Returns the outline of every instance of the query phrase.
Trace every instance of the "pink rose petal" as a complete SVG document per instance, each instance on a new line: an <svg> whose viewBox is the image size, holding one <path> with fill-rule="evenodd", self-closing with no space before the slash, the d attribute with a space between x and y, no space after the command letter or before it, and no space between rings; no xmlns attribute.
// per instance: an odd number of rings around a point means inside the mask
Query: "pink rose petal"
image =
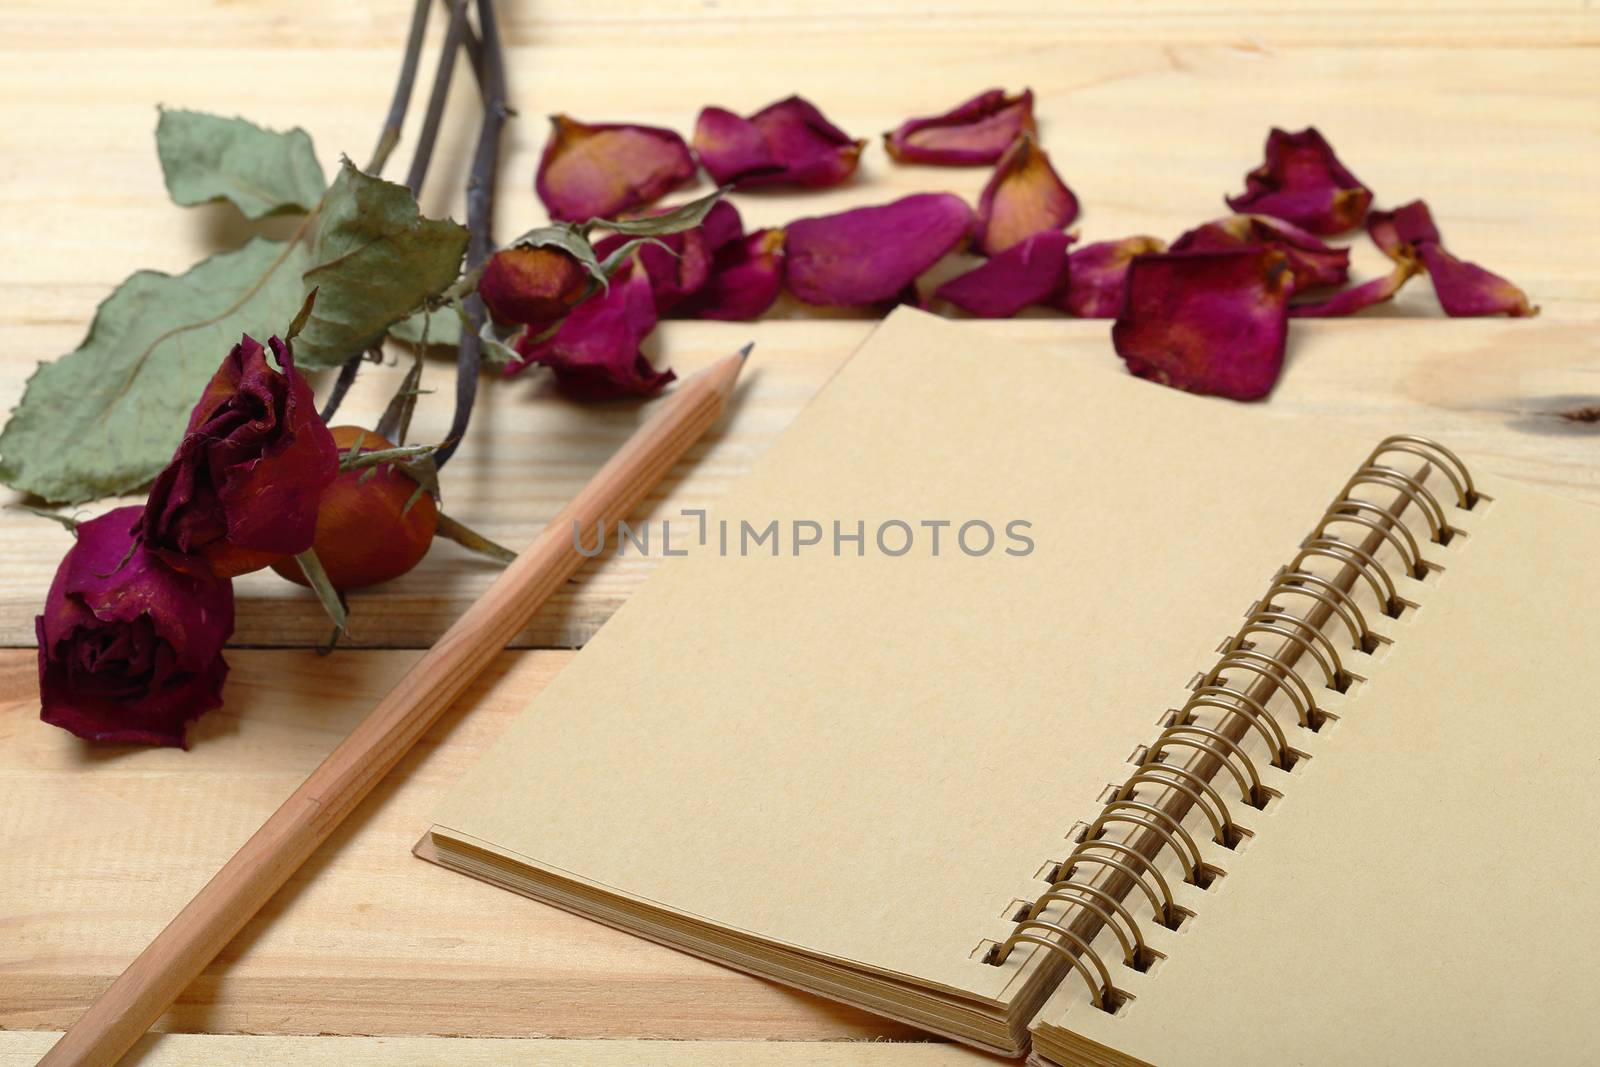
<svg viewBox="0 0 1600 1067"><path fill-rule="evenodd" d="M699 291L711 276L713 258L718 250L742 237L743 226L740 214L730 202L720 199L713 205L700 226L654 239L662 244L649 243L639 247L635 255L647 274L658 314L665 314L688 296ZM632 238L617 233L595 243L595 254L603 260Z"/></svg>
<svg viewBox="0 0 1600 1067"><path fill-rule="evenodd" d="M1419 199L1392 211L1373 211L1368 221L1368 232L1376 244L1397 263L1419 262L1429 275L1442 309L1451 317L1474 317L1505 314L1515 318L1536 315L1539 309L1531 304L1525 292L1508 280L1474 263L1462 260L1444 248L1440 233L1426 204Z"/></svg>
<svg viewBox="0 0 1600 1067"><path fill-rule="evenodd" d="M974 269L943 284L935 293L936 298L946 300L975 315L987 318L1008 318L1029 305L1046 303L1058 293L1067 279L1067 251L1072 239L1060 231L1046 230L1029 237Z"/></svg>
<svg viewBox="0 0 1600 1067"><path fill-rule="evenodd" d="M1371 203L1372 193L1339 161L1330 145L1315 128L1309 127L1295 134L1274 127L1267 138L1264 164L1245 176L1246 190L1242 195L1226 198L1227 205L1236 212L1268 215L1288 221L1315 234L1336 234L1358 226Z"/></svg>
<svg viewBox="0 0 1600 1067"><path fill-rule="evenodd" d="M1021 133L1036 131L1031 89L1012 98L1002 90L993 88L941 115L911 119L883 137L890 157L899 162L958 166L991 164L997 161Z"/></svg>
<svg viewBox="0 0 1600 1067"><path fill-rule="evenodd" d="M1291 223L1262 215L1234 215L1206 223L1181 235L1171 246L1172 251L1224 250L1247 245L1265 245L1276 248L1287 256L1297 291L1320 285L1343 285L1348 279L1349 251L1329 246L1315 235Z"/></svg>
<svg viewBox="0 0 1600 1067"><path fill-rule="evenodd" d="M561 323L553 335L540 342L527 335L517 346L525 362L506 368L509 375L536 363L552 370L558 388L578 400L604 400L655 395L676 377L672 370L656 371L639 347L658 322L649 277L630 263L612 277L609 288L579 304Z"/></svg>
<svg viewBox="0 0 1600 1067"><path fill-rule="evenodd" d="M770 308L780 294L784 277L784 231L779 229L762 229L720 248L715 255L708 282L674 308L675 317L738 321L754 320Z"/></svg>
<svg viewBox="0 0 1600 1067"><path fill-rule="evenodd" d="M718 185L751 186L785 184L816 188L837 185L855 173L864 141L853 139L828 120L812 103L796 95L770 105L746 119L720 108L708 107L702 111L692 140L701 162Z"/></svg>
<svg viewBox="0 0 1600 1067"><path fill-rule="evenodd" d="M1185 252L1138 256L1129 267L1126 303L1112 330L1113 344L1134 375L1193 392L1249 400L1268 396L1282 370L1287 333L1288 299L1293 287L1286 259L1281 252L1263 247L1247 247L1229 251Z"/></svg>
<svg viewBox="0 0 1600 1067"><path fill-rule="evenodd" d="M920 193L883 205L859 208L832 215L797 220L786 227L786 285L800 300L814 305L833 306L869 305L899 299L918 276L961 243L972 226L972 211L962 199L950 193Z"/></svg>
<svg viewBox="0 0 1600 1067"><path fill-rule="evenodd" d="M1067 285L1058 302L1058 306L1074 315L1084 318L1115 318L1121 311L1125 297L1125 283L1129 263L1135 256L1165 252L1168 246L1161 239L1149 236L1134 236L1124 239L1092 243L1070 254L1068 258Z"/></svg>
<svg viewBox="0 0 1600 1067"><path fill-rule="evenodd" d="M1005 153L981 195L978 208L976 240L986 254L995 255L1040 231L1063 229L1078 215L1078 200L1052 167L1045 153L1026 132Z"/></svg>
<svg viewBox="0 0 1600 1067"><path fill-rule="evenodd" d="M1412 262L1398 264L1391 273L1342 290L1318 301L1291 305L1290 317L1307 318L1344 317L1380 303L1391 300L1411 277L1418 273L1420 265Z"/></svg>
<svg viewBox="0 0 1600 1067"><path fill-rule="evenodd" d="M559 114L552 117L552 132L545 146L536 177L536 191L553 219L575 221L611 217L653 202L670 191L694 179L696 167L687 145L677 133L667 129L631 124L585 124Z"/></svg>

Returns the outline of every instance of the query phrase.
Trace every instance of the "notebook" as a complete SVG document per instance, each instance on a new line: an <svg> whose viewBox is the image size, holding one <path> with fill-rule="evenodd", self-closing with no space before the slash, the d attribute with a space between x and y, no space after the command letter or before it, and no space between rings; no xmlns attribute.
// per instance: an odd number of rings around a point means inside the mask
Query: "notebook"
<svg viewBox="0 0 1600 1067"><path fill-rule="evenodd" d="M711 515L654 524L658 569L447 798L417 851L437 863L686 951L1009 1055L1059 1063L1464 1062L1483 1049L1569 1060L1600 1035L1583 1002L1600 962L1600 938L1580 921L1595 860L1581 847L1600 810L1589 784L1598 751L1577 669L1597 646L1600 580L1585 552L1600 530L1589 510L1498 479L1425 439L1346 440L1262 406L1201 399L902 308L889 317Z"/></svg>

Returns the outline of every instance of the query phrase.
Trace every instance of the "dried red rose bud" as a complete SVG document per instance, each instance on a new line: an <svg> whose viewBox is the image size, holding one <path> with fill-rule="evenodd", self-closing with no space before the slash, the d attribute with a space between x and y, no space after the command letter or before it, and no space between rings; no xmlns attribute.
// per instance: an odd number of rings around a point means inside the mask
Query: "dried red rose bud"
<svg viewBox="0 0 1600 1067"><path fill-rule="evenodd" d="M312 544L320 495L337 475L337 450L314 405L311 387L294 368L289 346L274 336L268 341L280 370L270 365L265 348L246 335L222 362L190 416L187 432L169 464L155 479L137 532L151 552L176 570L227 578L265 567L278 558L302 552Z"/></svg>
<svg viewBox="0 0 1600 1067"><path fill-rule="evenodd" d="M677 133L663 128L626 124L585 124L559 114L552 117L552 133L543 150L536 179L536 191L553 219L575 221L615 216L650 203L695 178L696 167L687 145Z"/></svg>
<svg viewBox="0 0 1600 1067"><path fill-rule="evenodd" d="M1134 375L1193 392L1249 400L1268 396L1282 369L1287 332L1288 300L1293 287L1285 255L1264 247L1248 247L1231 251L1170 253L1135 257L1128 270L1126 302L1112 329L1113 344Z"/></svg>
<svg viewBox="0 0 1600 1067"><path fill-rule="evenodd" d="M859 208L832 215L797 220L786 227L786 285L800 300L817 306L854 306L876 304L899 299L916 278L963 241L972 226L972 211L962 199L949 193L914 194L888 204Z"/></svg>
<svg viewBox="0 0 1600 1067"><path fill-rule="evenodd" d="M1537 314L1538 308L1531 304L1525 292L1508 280L1476 264L1458 258L1444 248L1440 233L1426 204L1418 200L1391 211L1373 211L1368 221L1368 232L1376 244L1397 263L1419 262L1429 275L1441 307L1450 317L1474 317L1500 314L1521 317Z"/></svg>
<svg viewBox="0 0 1600 1067"><path fill-rule="evenodd" d="M1291 223L1262 215L1234 215L1206 223L1181 235L1171 246L1172 251L1228 250L1248 245L1263 245L1275 248L1286 255L1297 292L1319 285L1342 285L1348 280L1349 250L1328 245L1315 235Z"/></svg>
<svg viewBox="0 0 1600 1067"><path fill-rule="evenodd" d="M995 163L1022 133L1034 133L1033 96L1030 89L1017 96L1007 96L1003 90L991 89L941 115L911 119L884 136L886 150L897 162L942 165L982 165Z"/></svg>
<svg viewBox="0 0 1600 1067"><path fill-rule="evenodd" d="M1079 209L1077 199L1050 164L1047 154L1036 144L1031 134L1023 133L1003 155L980 197L977 214L976 241L987 255L996 255L1038 232L1062 229L1076 219Z"/></svg>
<svg viewBox="0 0 1600 1067"><path fill-rule="evenodd" d="M1225 201L1235 212L1267 215L1288 221L1312 233L1325 235L1343 232L1359 225L1370 206L1373 194L1340 162L1330 145L1313 126L1294 134L1274 127L1267 138L1264 164L1245 176L1246 192Z"/></svg>
<svg viewBox="0 0 1600 1067"><path fill-rule="evenodd" d="M648 276L658 314L665 314L686 297L699 291L710 278L714 256L719 249L740 239L744 230L742 220L736 208L726 200L719 200L711 208L699 227L653 238L661 244L650 243L640 246L635 255ZM603 259L632 239L629 235L617 234L605 238L595 244L596 255Z"/></svg>
<svg viewBox="0 0 1600 1067"><path fill-rule="evenodd" d="M936 298L945 300L977 316L988 318L1010 318L1029 305L1047 303L1060 292L1067 279L1068 262L1067 249L1073 239L1060 231L1046 230L1027 238L974 269L943 284L935 293Z"/></svg>
<svg viewBox="0 0 1600 1067"><path fill-rule="evenodd" d="M568 252L556 246L515 246L498 252L489 261L478 283L478 292L488 310L497 322L508 325L537 325L551 322L563 315L589 292L591 281L589 271Z"/></svg>
<svg viewBox="0 0 1600 1067"><path fill-rule="evenodd" d="M1126 277L1130 261L1136 256L1167 251L1167 245L1161 239L1149 236L1135 236L1124 239L1092 243L1068 255L1067 284L1057 305L1072 314L1084 318L1115 318L1121 311L1124 302Z"/></svg>
<svg viewBox="0 0 1600 1067"><path fill-rule="evenodd" d="M827 119L812 103L798 96L791 96L744 118L722 108L708 106L699 114L692 143L702 165L718 185L750 186L785 184L816 188L842 184L856 171L864 141L853 139Z"/></svg>
<svg viewBox="0 0 1600 1067"><path fill-rule="evenodd" d="M507 374L514 374L533 364L550 368L558 388L575 399L591 401L654 396L676 377L672 370L656 371L639 347L658 321L650 283L645 273L629 263L610 280L609 288L578 305L561 323L550 338L537 342L531 335L518 342L518 351L524 362L507 367Z"/></svg>
<svg viewBox="0 0 1600 1067"><path fill-rule="evenodd" d="M771 307L780 293L784 278L784 231L780 229L762 229L722 247L716 252L708 280L702 287L678 304L674 311L675 316L685 318L744 321L756 319Z"/></svg>
<svg viewBox="0 0 1600 1067"><path fill-rule="evenodd" d="M221 687L229 669L220 652L235 623L231 580L176 572L161 563L135 539L134 529L144 509L128 505L78 526L76 542L60 563L36 626L42 720L88 740L186 747L185 724L221 704Z"/></svg>
<svg viewBox="0 0 1600 1067"><path fill-rule="evenodd" d="M343 471L322 496L313 549L333 588L342 591L360 589L397 578L413 569L429 549L437 528L438 510L433 497L394 463ZM342 455L358 447L362 453L394 448L394 444L375 433L355 426L336 426L330 432ZM310 585L296 560L286 558L271 565L280 576L301 585Z"/></svg>

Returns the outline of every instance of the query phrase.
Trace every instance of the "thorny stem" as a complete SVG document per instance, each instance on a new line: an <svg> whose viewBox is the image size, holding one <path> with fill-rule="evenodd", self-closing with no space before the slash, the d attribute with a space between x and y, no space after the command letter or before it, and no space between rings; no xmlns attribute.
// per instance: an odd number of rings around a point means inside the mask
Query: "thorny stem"
<svg viewBox="0 0 1600 1067"><path fill-rule="evenodd" d="M456 63L456 57L466 26L466 14L467 0L445 0L450 11L446 34L440 53L424 121L418 136L417 144L406 182L414 198L418 195L426 175L437 138Z"/></svg>
<svg viewBox="0 0 1600 1067"><path fill-rule="evenodd" d="M389 112L366 172L374 176L379 175L398 141L414 85L431 4L426 0L416 0L399 76Z"/></svg>
<svg viewBox="0 0 1600 1067"><path fill-rule="evenodd" d="M467 264L469 271L486 261L492 249L491 231L501 132L508 114L503 57L492 0L477 0L478 18L483 47L482 92L484 107L483 121L467 187L467 210L469 237ZM440 469L453 454L467 429L476 395L481 357L481 339L479 335L486 314L481 300L475 292L465 300L466 321L458 348L456 409L445 445L434 458Z"/></svg>

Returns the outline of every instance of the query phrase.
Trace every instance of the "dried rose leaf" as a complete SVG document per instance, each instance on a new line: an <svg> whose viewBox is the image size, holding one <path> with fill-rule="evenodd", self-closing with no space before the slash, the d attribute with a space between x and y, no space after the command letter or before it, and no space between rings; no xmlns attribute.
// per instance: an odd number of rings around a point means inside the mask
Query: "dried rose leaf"
<svg viewBox="0 0 1600 1067"><path fill-rule="evenodd" d="M739 240L743 234L742 218L734 205L724 200L713 205L700 226L661 237L639 247L634 254L646 272L654 297L658 314L665 314L686 297L699 291L710 278L714 254L724 246ZM613 235L595 243L596 254L604 259L627 243L627 235Z"/></svg>
<svg viewBox="0 0 1600 1067"><path fill-rule="evenodd" d="M1248 245L1266 245L1282 251L1288 259L1297 291L1320 285L1342 285L1348 280L1349 250L1328 245L1315 235L1291 223L1267 216L1239 214L1214 220L1186 232L1173 242L1171 251L1225 250Z"/></svg>
<svg viewBox="0 0 1600 1067"><path fill-rule="evenodd" d="M1029 305L1046 303L1059 293L1067 278L1067 249L1073 239L1060 231L1046 230L1029 237L970 271L943 284L935 293L936 298L945 300L977 316L988 318L1008 318Z"/></svg>
<svg viewBox="0 0 1600 1067"><path fill-rule="evenodd" d="M1111 331L1114 346L1133 374L1191 392L1249 400L1268 396L1282 369L1287 334L1288 299L1293 287L1285 255L1266 247L1248 247L1229 251L1197 251L1138 256L1130 263L1125 304Z"/></svg>
<svg viewBox="0 0 1600 1067"><path fill-rule="evenodd" d="M943 114L908 120L895 130L883 135L888 155L898 162L957 166L982 165L996 163L1019 135L1036 131L1031 89L1016 96L1007 96L1003 90L991 89Z"/></svg>
<svg viewBox="0 0 1600 1067"><path fill-rule="evenodd" d="M767 311L777 299L783 285L785 232L780 229L761 229L718 249L713 261L709 279L701 288L677 305L674 311L675 317L736 321L754 320Z"/></svg>
<svg viewBox="0 0 1600 1067"><path fill-rule="evenodd" d="M36 622L41 719L87 740L185 747L186 722L221 704L221 688L229 668L220 653L234 626L234 594L230 579L180 573L165 566L140 543L134 529L142 518L143 508L129 505L78 525L76 541L61 562Z"/></svg>
<svg viewBox="0 0 1600 1067"><path fill-rule="evenodd" d="M506 367L508 376L536 364L552 370L558 389L581 401L654 396L676 377L672 370L656 371L640 348L641 343L657 324L654 296L646 273L629 263L614 276L608 289L579 304L546 339L527 334L516 345L524 362Z"/></svg>
<svg viewBox="0 0 1600 1067"><path fill-rule="evenodd" d="M1513 317L1536 315L1539 309L1531 304L1525 292L1508 280L1474 263L1462 260L1444 248L1440 233L1425 202L1417 200L1390 211L1373 211L1368 220L1368 233L1380 248L1399 264L1419 261L1430 277L1441 307L1450 317L1476 317L1503 314Z"/></svg>
<svg viewBox="0 0 1600 1067"><path fill-rule="evenodd" d="M719 185L748 186L787 184L816 188L837 185L855 173L864 141L854 139L829 121L812 103L798 96L791 96L744 118L719 107L707 107L701 111L692 139L702 165Z"/></svg>
<svg viewBox="0 0 1600 1067"><path fill-rule="evenodd" d="M1074 315L1085 318L1115 318L1121 311L1124 302L1126 277L1129 263L1135 256L1166 252L1167 244L1159 238L1140 235L1117 240L1092 243L1070 254L1068 258L1067 285L1058 302L1058 306Z"/></svg>
<svg viewBox="0 0 1600 1067"><path fill-rule="evenodd" d="M1078 200L1050 164L1047 154L1037 145L1031 134L1024 133L1008 148L981 194L977 214L976 241L987 255L996 255L1040 231L1063 229L1078 215Z"/></svg>
<svg viewBox="0 0 1600 1067"><path fill-rule="evenodd" d="M832 215L797 220L786 227L786 285L800 300L814 305L835 306L869 305L899 299L918 276L961 243L972 227L972 211L962 199L950 193L920 193L887 204L858 208Z"/></svg>
<svg viewBox="0 0 1600 1067"><path fill-rule="evenodd" d="M552 131L541 158L536 179L537 193L553 219L575 221L618 215L652 202L695 177L696 167L687 145L678 134L668 129L630 124L585 124L560 114L552 116Z"/></svg>
<svg viewBox="0 0 1600 1067"><path fill-rule="evenodd" d="M1267 215L1288 221L1313 233L1326 235L1343 232L1358 225L1371 205L1372 193L1340 162L1329 144L1313 126L1294 134L1274 127L1267 138L1264 164L1245 176L1245 193L1225 200L1235 212Z"/></svg>
<svg viewBox="0 0 1600 1067"><path fill-rule="evenodd" d="M1307 318L1344 317L1394 298L1409 279L1421 270L1420 264L1413 261L1400 263L1388 274L1334 293L1318 301L1291 305L1290 317Z"/></svg>

